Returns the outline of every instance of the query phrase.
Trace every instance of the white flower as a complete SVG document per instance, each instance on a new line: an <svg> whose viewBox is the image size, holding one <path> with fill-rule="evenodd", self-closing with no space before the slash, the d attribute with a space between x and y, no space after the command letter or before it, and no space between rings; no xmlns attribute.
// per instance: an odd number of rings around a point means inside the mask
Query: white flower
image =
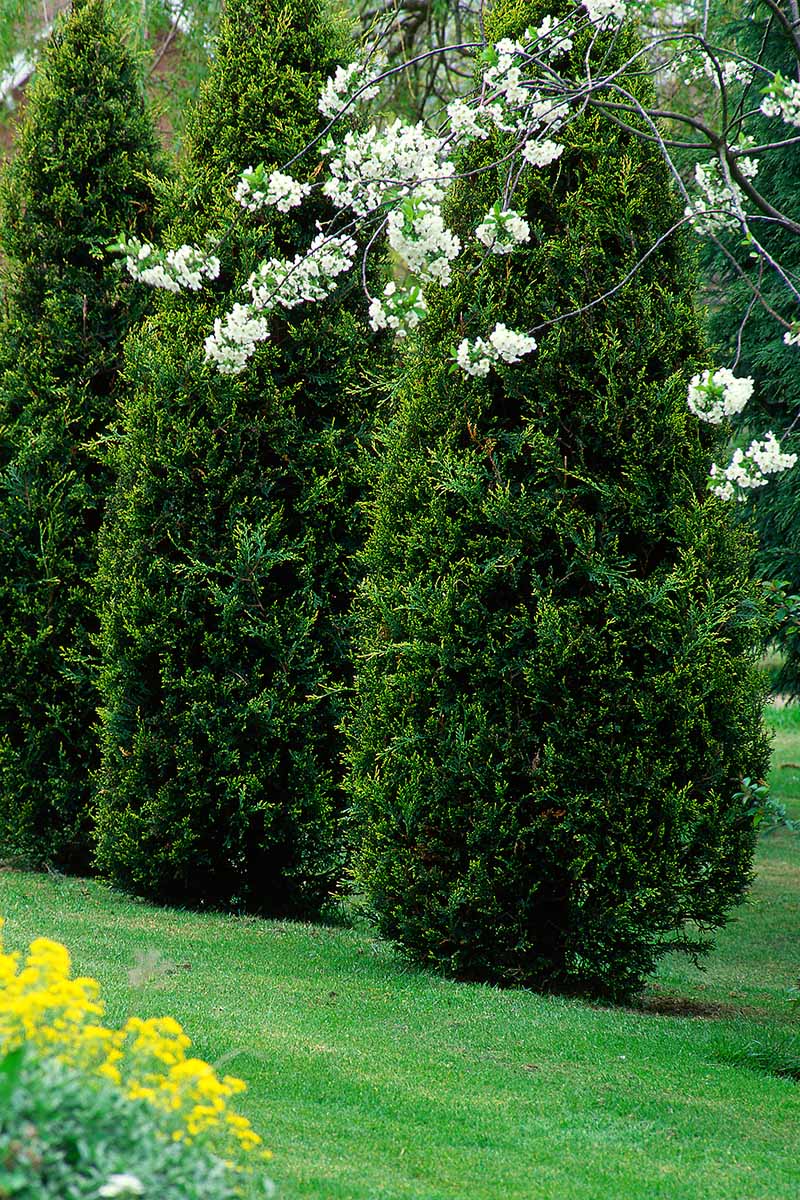
<svg viewBox="0 0 800 1200"><path fill-rule="evenodd" d="M393 280L384 287L383 299L374 298L369 307L369 315L371 328L376 331L383 329L393 329L399 338L403 338L423 320L427 314L427 304L424 296L418 285L413 285L400 289Z"/></svg>
<svg viewBox="0 0 800 1200"><path fill-rule="evenodd" d="M788 124L800 127L800 83L796 80L786 80L778 73L775 78L770 91L762 100L760 106L761 112L768 117L779 116Z"/></svg>
<svg viewBox="0 0 800 1200"><path fill-rule="evenodd" d="M421 122L411 127L398 118L379 133L374 125L365 132L357 133L350 130L330 158L329 165L330 179L323 185L323 191L338 208L348 208L358 216L366 216L390 202L409 195L433 205L439 204L455 171L454 165L444 152L442 139L429 134Z"/></svg>
<svg viewBox="0 0 800 1200"><path fill-rule="evenodd" d="M488 131L482 128L478 122L476 110L463 100L456 100L447 105L447 112L452 132L461 138L473 138L484 139L488 137Z"/></svg>
<svg viewBox="0 0 800 1200"><path fill-rule="evenodd" d="M624 20L626 13L626 7L625 0L582 0L583 6L586 10L590 21L599 24L608 24L614 22L618 23Z"/></svg>
<svg viewBox="0 0 800 1200"><path fill-rule="evenodd" d="M688 390L687 403L691 412L702 420L710 424L719 425L724 420L742 411L753 392L754 384L751 377L736 378L728 368L720 368L713 372L707 370L691 379Z"/></svg>
<svg viewBox="0 0 800 1200"><path fill-rule="evenodd" d="M722 87L728 87L734 82L749 83L752 78L752 72L745 62L731 59L720 61L719 57L714 58L702 51L688 51L676 61L674 65L688 68L684 82L689 86L694 80L708 79L718 90Z"/></svg>
<svg viewBox="0 0 800 1200"><path fill-rule="evenodd" d="M488 375L493 359L490 346L482 339L478 338L474 342L464 339L459 345L456 355L456 361L463 372L468 375L482 377Z"/></svg>
<svg viewBox="0 0 800 1200"><path fill-rule="evenodd" d="M797 460L797 454L788 454L781 452L779 443L773 432L769 431L763 441L753 441L748 449L747 454L765 476L787 470L794 466Z"/></svg>
<svg viewBox="0 0 800 1200"><path fill-rule="evenodd" d="M104 1198L142 1196L145 1191L143 1183L137 1176L127 1173L118 1173L110 1176L107 1182L98 1189L98 1195Z"/></svg>
<svg viewBox="0 0 800 1200"><path fill-rule="evenodd" d="M791 328L784 333L783 340L786 345L800 345L800 322L798 322L793 324Z"/></svg>
<svg viewBox="0 0 800 1200"><path fill-rule="evenodd" d="M289 310L304 302L322 300L334 290L336 277L351 268L357 251L356 243L347 236L329 237L320 233L314 240L306 253L298 255L292 260L273 259L263 262L250 277L247 284L255 308L260 311L270 311L279 306Z"/></svg>
<svg viewBox="0 0 800 1200"><path fill-rule="evenodd" d="M552 163L562 154L564 147L548 138L541 140L530 140L522 147L521 155L531 166L543 167Z"/></svg>
<svg viewBox="0 0 800 1200"><path fill-rule="evenodd" d="M522 76L522 68L519 61L521 56L526 56L526 48L522 43L508 39L501 39L492 47L487 56L491 59L484 67L483 72L485 87L505 105L512 107L521 107L525 105L530 95Z"/></svg>
<svg viewBox="0 0 800 1200"><path fill-rule="evenodd" d="M153 287L177 293L184 289L196 291L202 287L203 279L213 280L218 277L220 269L219 259L213 255L206 255L195 246L186 245L165 252L137 239L120 242L119 249L126 254L126 266L129 273L134 279Z"/></svg>
<svg viewBox="0 0 800 1200"><path fill-rule="evenodd" d="M724 229L739 229L741 222L738 212L744 208L744 195L736 183L729 184L723 175L719 159L715 158L704 164L697 164L694 172L695 180L701 196L685 207L685 215L691 218L692 227L701 235ZM737 158L737 166L746 178L753 179L758 171L758 164L756 160L747 156Z"/></svg>
<svg viewBox="0 0 800 1200"><path fill-rule="evenodd" d="M409 199L399 208L392 211L387 218L387 237L390 245L403 259L411 272L419 276L421 280L438 282L442 287L450 283L451 271L450 265L460 252L461 246L460 239L447 228L438 205L429 206Z"/></svg>
<svg viewBox="0 0 800 1200"><path fill-rule="evenodd" d="M533 35L529 35L531 39L537 42L534 51L537 55L543 56L552 61L556 58L570 51L573 45L573 41L569 34L571 30L571 24L564 19L558 20L547 14Z"/></svg>
<svg viewBox="0 0 800 1200"><path fill-rule="evenodd" d="M318 103L318 109L325 116L331 119L336 118L358 92L358 102L368 101L378 94L379 87L374 78L382 73L385 67L385 62L381 56L375 55L369 65L369 84L364 86L367 67L364 62L357 60L346 67L338 66L335 74L328 79L323 87ZM363 87L363 91L358 90Z"/></svg>
<svg viewBox="0 0 800 1200"><path fill-rule="evenodd" d="M334 75L328 78L322 90L318 103L319 111L328 118L333 118L343 109L347 93L357 90L351 85L361 70L359 62L354 62L346 67L338 66Z"/></svg>
<svg viewBox="0 0 800 1200"><path fill-rule="evenodd" d="M483 221L475 230L476 238L495 254L503 255L513 252L519 245L529 241L530 229L528 222L515 210L501 210L498 202L486 215Z"/></svg>
<svg viewBox="0 0 800 1200"><path fill-rule="evenodd" d="M268 324L265 318L259 316L253 306L249 305L234 304L233 308L226 314L224 319L216 318L214 326L214 333L205 339L205 352L207 360L215 363L219 372L223 374L237 374L241 372L254 352L257 343L266 339L269 335Z"/></svg>
<svg viewBox="0 0 800 1200"><path fill-rule="evenodd" d="M504 324L498 322L489 337L489 341L499 358L508 363L517 363L523 356L538 348L535 338L511 330Z"/></svg>
<svg viewBox="0 0 800 1200"><path fill-rule="evenodd" d="M753 440L745 452L740 447L735 450L728 466L723 471L714 463L710 471L710 491L724 500L744 500L746 490L766 486L769 476L790 469L797 462L797 455L783 453L773 432L769 431L763 441Z"/></svg>
<svg viewBox="0 0 800 1200"><path fill-rule="evenodd" d="M485 377L493 365L500 361L512 364L519 362L522 357L536 349L537 345L536 340L528 335L511 330L502 323L498 323L490 334L488 340L478 338L471 342L467 339L462 340L456 352L456 363L466 375Z"/></svg>
<svg viewBox="0 0 800 1200"><path fill-rule="evenodd" d="M311 190L311 185L307 183L300 183L290 176L275 170L269 176L266 198L267 203L273 205L281 212L286 212L290 209L301 204L303 199Z"/></svg>

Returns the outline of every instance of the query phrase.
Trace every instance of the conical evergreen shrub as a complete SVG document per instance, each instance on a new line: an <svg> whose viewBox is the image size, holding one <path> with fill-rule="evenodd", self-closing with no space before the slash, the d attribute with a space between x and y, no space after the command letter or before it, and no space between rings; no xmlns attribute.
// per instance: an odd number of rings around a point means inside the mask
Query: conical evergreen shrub
<svg viewBox="0 0 800 1200"><path fill-rule="evenodd" d="M728 257L711 241L704 243L704 270L709 282L710 339L719 346L719 362L732 362L738 353L737 375L752 375L757 388L744 416L753 420L752 434L771 428L778 436L791 427L797 415L800 348L783 343L784 329L767 309L753 299L751 284L756 286L769 308L790 322L797 319L797 303L780 274L752 259L739 231L718 234L726 249L737 261L748 282L735 272ZM760 543L756 572L767 579L788 582L793 593L800 592L800 473L795 469L771 479L766 486L754 490L742 507L745 518L755 520ZM800 145L789 137L794 131L780 120L756 115L747 124L758 145L787 138L789 144L759 156L759 172L755 183L778 211L793 217L800 201ZM738 51L790 79L797 74L797 54L788 33L763 4L753 3L747 17L731 26ZM795 280L800 269L800 237L767 220L752 226L766 250ZM800 640L796 627L789 625L778 636L786 657L776 684L778 690L800 695ZM749 111L758 108L761 83L759 77L745 89L744 108ZM797 452L800 446L797 429L781 443L786 452Z"/></svg>
<svg viewBox="0 0 800 1200"><path fill-rule="evenodd" d="M149 299L123 280L103 248L122 225L152 236L152 185L148 176L161 162L155 134L144 107L138 70L105 16L102 0L81 0L57 27L33 83L16 154L0 183L0 252L3 258L4 319L0 332L0 674L0 836L5 852L71 869L85 868L89 861L89 775L95 763L97 699L91 671L91 640L96 630L92 588L97 556L97 533L111 476L95 449L115 412L121 341Z"/></svg>
<svg viewBox="0 0 800 1200"><path fill-rule="evenodd" d="M349 673L345 626L351 587L349 558L359 537L355 464L361 414L357 390L367 334L358 279L348 280L329 301L275 320L271 337L242 376L219 375L204 359L203 342L262 257L296 254L310 245L327 210L313 199L290 214L240 219L218 250L223 268L217 286L198 296L168 296L129 344L124 434L114 457L120 480L104 536L101 569L104 727L102 768L99 777L97 863L117 883L157 899L283 914L316 911L342 869L338 829L340 757L338 690ZM168 202L173 219L165 241L201 244L239 212L232 195L240 171L259 162L282 167L322 125L317 105L321 86L347 47L322 0L229 0L210 75L188 127L185 164ZM292 168L299 178L318 169L318 155Z"/></svg>
<svg viewBox="0 0 800 1200"><path fill-rule="evenodd" d="M687 379L706 361L692 301L695 280L680 238L667 241L614 297L540 333L540 350L514 366L471 380L454 371L451 352L461 337L485 336L498 321L521 331L588 304L620 281L676 218L676 206L658 153L589 110L561 131L564 153L554 166L524 172L513 202L531 224L531 243L512 256L480 262L482 247L465 251L404 362L398 419L385 430L385 462L376 486L359 619L356 700L349 728L355 876L384 933L417 960L464 978L620 996L633 992L667 946L703 949L703 932L721 924L750 882L754 831L739 780L762 775L768 762L752 651L760 620L747 582L753 543L706 488L710 437L686 411ZM485 168L510 148L498 141L477 144L461 164L475 173L453 188L448 220L465 243L502 191L502 176ZM490 38L514 37L539 24L552 4L498 3L488 24ZM635 49L635 33L623 26L604 69ZM572 54L579 75L587 38L578 36ZM624 85L647 99L646 86L638 75Z"/></svg>

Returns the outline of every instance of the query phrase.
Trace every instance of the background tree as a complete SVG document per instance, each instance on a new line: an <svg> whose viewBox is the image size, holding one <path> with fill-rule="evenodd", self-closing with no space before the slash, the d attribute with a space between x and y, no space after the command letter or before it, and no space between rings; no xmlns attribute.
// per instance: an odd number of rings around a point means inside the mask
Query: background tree
<svg viewBox="0 0 800 1200"><path fill-rule="evenodd" d="M498 136L478 144L459 165L476 173L454 185L447 216L464 243L499 195L531 224L531 244L504 258L466 248L404 361L398 419L385 430L385 463L377 483L361 601L357 697L349 728L356 877L384 932L417 959L463 977L621 996L632 992L669 946L701 951L704 932L722 924L749 883L755 830L740 798L741 779L766 770L761 689L753 662L760 622L747 581L753 542L705 488L712 436L686 410L686 383L706 357L692 300L696 280L681 236L664 241L626 287L598 306L583 307L616 285L678 217L658 149L589 110L560 130L565 150L553 167L522 171L514 191L501 161L510 144ZM497 321L519 331L546 327L538 352L514 367L465 381L447 360L457 340L490 330ZM489 38L517 37L554 6L508 0L486 21ZM594 45L609 71L637 48L630 26ZM582 64L592 29L579 35L560 71ZM642 104L652 97L640 72L622 81Z"/></svg>
<svg viewBox="0 0 800 1200"><path fill-rule="evenodd" d="M236 221L219 249L221 280L216 292L164 298L156 314L129 342L127 376L130 387L114 462L120 479L103 539L101 574L104 727L98 810L98 864L118 882L157 898L278 913L311 911L320 904L342 869L338 839L340 716L337 691L349 674L346 617L352 583L349 556L361 537L355 462L365 405L358 389L367 350L356 277L311 315L286 314L246 376L221 375L203 358L203 340L263 255L305 251L328 209L317 201L301 212ZM185 162L164 204L171 217L166 243L203 242L239 212L232 195L241 170L256 164L284 164L321 125L317 102L323 81L346 56L347 39L320 0L229 0L211 73L188 124Z"/></svg>
<svg viewBox="0 0 800 1200"><path fill-rule="evenodd" d="M194 95L206 73L220 14L221 0L106 0L107 15L120 29L126 44L139 60L152 110L156 113L163 139L171 143L180 141L187 100ZM41 50L49 35L57 15L70 7L68 0L0 0L0 148L12 146L16 124L15 111L19 102L24 103L28 85L35 73Z"/></svg>
<svg viewBox="0 0 800 1200"><path fill-rule="evenodd" d="M0 192L0 244L6 260L3 280L5 317L0 333L0 670L4 679L0 703L0 835L6 850L73 869L85 868L89 860L89 775L94 759L97 698L91 676L91 640L96 628L91 590L97 555L97 532L111 479L96 450L115 411L122 340L146 303L103 252L105 245L122 224L153 233L151 172L160 165L155 135L145 110L138 71L105 15L102 0L78 0L71 17L60 22L47 49L31 95L15 161L3 177Z"/></svg>
<svg viewBox="0 0 800 1200"><path fill-rule="evenodd" d="M775 311L789 323L797 319L797 301L779 274L751 255L739 235L720 235L722 243L707 243L703 259L712 340L719 346L720 359L736 362L737 373L754 377L757 387L747 425L768 427L780 432L794 428L797 416L798 392L798 346L784 343L784 327L774 320ZM769 580L788 583L791 591L800 593L800 477L795 469L753 491L744 507L747 519L754 518L761 542L756 571ZM730 35L741 53L790 79L798 77L798 53L788 33L766 4L753 5L746 18L730 24ZM762 155L758 181L780 211L796 213L800 196L800 142L791 136L797 131L783 126L787 144ZM758 235L771 255L797 281L800 270L800 237L779 225L765 223ZM775 685L779 690L800 694L800 643L796 619L786 621L777 635L786 657ZM781 132L780 122L757 113L748 128L758 143L768 143ZM756 85L749 85L738 98L743 107L757 110L761 97ZM785 438L785 450L797 452L800 440L796 433Z"/></svg>

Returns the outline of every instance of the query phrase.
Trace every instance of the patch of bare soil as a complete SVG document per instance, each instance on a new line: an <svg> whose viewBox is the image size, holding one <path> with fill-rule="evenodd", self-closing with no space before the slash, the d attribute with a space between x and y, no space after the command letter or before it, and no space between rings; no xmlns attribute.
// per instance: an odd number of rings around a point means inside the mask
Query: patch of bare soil
<svg viewBox="0 0 800 1200"><path fill-rule="evenodd" d="M769 1015L766 1009L753 1005L686 996L679 993L663 991L656 985L652 985L637 1006L637 1010L658 1016L704 1019L763 1018Z"/></svg>

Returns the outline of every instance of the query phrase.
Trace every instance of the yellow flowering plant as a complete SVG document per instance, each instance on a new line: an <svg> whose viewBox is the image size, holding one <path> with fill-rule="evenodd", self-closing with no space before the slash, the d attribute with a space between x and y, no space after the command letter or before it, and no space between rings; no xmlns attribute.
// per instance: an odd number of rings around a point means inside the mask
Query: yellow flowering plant
<svg viewBox="0 0 800 1200"><path fill-rule="evenodd" d="M247 1087L241 1079L219 1075L208 1062L186 1055L192 1043L178 1022L168 1017L144 1019L132 1017L118 1030L104 1024L105 1010L97 980L84 977L72 978L70 955L62 944L41 937L31 943L23 964L18 953L6 953L2 939L4 919L0 917L0 1056L24 1045L73 1069L97 1076L117 1086L128 1099L145 1101L161 1114L160 1126L176 1142L190 1142L199 1137L225 1159L238 1160L242 1152L262 1158L271 1157L247 1119L235 1111L231 1101Z"/></svg>

